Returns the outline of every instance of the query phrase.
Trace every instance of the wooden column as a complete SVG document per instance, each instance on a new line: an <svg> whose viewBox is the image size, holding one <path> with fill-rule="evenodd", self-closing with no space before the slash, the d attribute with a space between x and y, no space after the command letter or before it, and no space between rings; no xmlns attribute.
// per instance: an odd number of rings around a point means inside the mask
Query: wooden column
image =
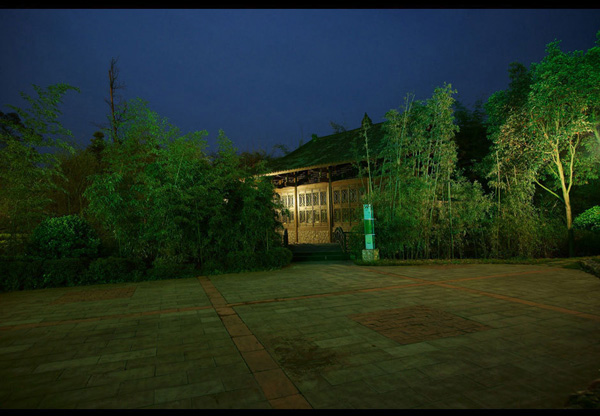
<svg viewBox="0 0 600 416"><path fill-rule="evenodd" d="M298 241L298 202L297 181L297 172L294 172L294 204L295 216L294 214L295 221L294 219L295 225L295 242L297 245Z"/></svg>
<svg viewBox="0 0 600 416"><path fill-rule="evenodd" d="M328 178L328 189L327 206L329 226L329 239L330 243L333 243L333 207L332 200L333 196L332 191L332 179L331 166L327 166Z"/></svg>

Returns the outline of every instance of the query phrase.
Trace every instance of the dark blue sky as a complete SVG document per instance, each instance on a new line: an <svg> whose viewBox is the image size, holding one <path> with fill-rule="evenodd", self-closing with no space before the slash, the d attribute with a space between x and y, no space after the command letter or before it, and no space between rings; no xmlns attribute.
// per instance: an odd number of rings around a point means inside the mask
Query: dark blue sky
<svg viewBox="0 0 600 416"><path fill-rule="evenodd" d="M10 111L5 104L24 106L19 91L33 94L32 84L43 86L64 82L80 88L82 93L68 92L62 108L64 126L71 129L77 142L86 147L97 128L94 124L106 122L108 89L108 70L111 58L118 56L119 80L128 86L122 93L124 98L140 97L148 101L151 108L183 131L208 130L211 145L220 128L242 150L271 150L273 145L281 143L293 150L301 140L308 141L314 132L318 136L332 134L331 120L350 129L358 127L365 112L376 122L382 121L387 110L400 107L406 94L412 91L420 101L430 97L435 87L448 83L458 90L458 99L469 106L479 99L486 100L492 92L508 87L508 64L518 61L528 66L543 59L546 44L556 39L561 40L563 50L587 50L594 46L600 23L600 10L423 9L367 10L119 10L5 10L0 10L0 111Z"/></svg>

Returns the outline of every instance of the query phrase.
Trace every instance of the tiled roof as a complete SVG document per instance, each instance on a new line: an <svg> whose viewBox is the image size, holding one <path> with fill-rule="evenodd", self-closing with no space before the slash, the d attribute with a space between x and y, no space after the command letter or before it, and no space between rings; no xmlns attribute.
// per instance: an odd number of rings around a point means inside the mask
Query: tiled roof
<svg viewBox="0 0 600 416"><path fill-rule="evenodd" d="M353 162L366 159L366 154L364 138L362 128L361 128L334 134L327 136L315 138L297 149L282 157L273 161L270 165L271 169L271 174L293 171L308 168L323 167L348 162ZM371 158L382 150L384 143L384 136L383 123L371 125L368 131L369 145L369 154Z"/></svg>

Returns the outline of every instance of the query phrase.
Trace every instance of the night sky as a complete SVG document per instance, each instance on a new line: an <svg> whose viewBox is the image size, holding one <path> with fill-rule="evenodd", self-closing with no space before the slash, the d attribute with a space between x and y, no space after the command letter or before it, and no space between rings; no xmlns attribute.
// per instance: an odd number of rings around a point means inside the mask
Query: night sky
<svg viewBox="0 0 600 416"><path fill-rule="evenodd" d="M139 97L149 102L149 107L185 132L207 129L211 145L221 128L239 150L271 150L274 144L284 144L293 151L302 139L307 142L313 133L321 136L333 133L330 120L351 129L357 128L366 111L374 122L383 121L387 110L400 107L406 94L412 92L420 101L429 98L437 87L449 82L458 92L457 99L470 107L477 99L486 100L492 92L507 88L509 63L516 61L528 65L543 59L546 45L555 39L561 40L562 50L587 50L595 45L596 33L600 28L600 10L423 9L367 10L159 10L20 10L0 9L0 111L9 112L8 104L26 106L18 92L33 94L32 83L43 87L62 82L81 88L81 93L70 92L65 96L62 123L73 132L75 142L84 148L108 113L108 70L111 58L118 58L119 80L127 86L121 93L124 99Z"/></svg>

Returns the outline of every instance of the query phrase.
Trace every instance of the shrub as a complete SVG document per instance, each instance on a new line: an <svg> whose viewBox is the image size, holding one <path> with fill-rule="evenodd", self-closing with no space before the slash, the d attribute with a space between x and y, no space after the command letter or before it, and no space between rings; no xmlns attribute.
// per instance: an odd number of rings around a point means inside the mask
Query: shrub
<svg viewBox="0 0 600 416"><path fill-rule="evenodd" d="M211 259L202 264L201 270L198 274L212 274L231 273L264 270L283 268L291 262L293 254L288 248L282 247L274 247L266 251L261 251L252 253L236 251L227 253L222 257L222 261Z"/></svg>
<svg viewBox="0 0 600 416"><path fill-rule="evenodd" d="M0 270L2 270L0 277L0 291L11 291L37 289L43 287L43 268L44 260L39 258L31 258L21 256L17 257L4 257L0 258Z"/></svg>
<svg viewBox="0 0 600 416"><path fill-rule="evenodd" d="M38 256L49 259L89 257L95 257L98 252L98 248L100 241L95 231L85 219L76 215L70 215L66 216L50 218L45 220L34 230L29 247L29 252Z"/></svg>
<svg viewBox="0 0 600 416"><path fill-rule="evenodd" d="M75 286L80 284L84 280L90 261L85 258L62 258L58 259L53 259L45 260L43 264L43 270L41 287L52 287Z"/></svg>
<svg viewBox="0 0 600 416"><path fill-rule="evenodd" d="M117 257L109 257L105 258L98 258L91 262L82 282L84 284L115 283L122 282L139 281L143 279L146 268L143 261Z"/></svg>
<svg viewBox="0 0 600 416"><path fill-rule="evenodd" d="M281 268L287 266L292 261L293 254L288 248L282 247L277 247L270 249L267 256L266 256L269 263L265 266L269 268Z"/></svg>
<svg viewBox="0 0 600 416"><path fill-rule="evenodd" d="M600 232L600 206L595 206L591 208L578 215L573 222L573 228L581 230L587 230L596 232Z"/></svg>
<svg viewBox="0 0 600 416"><path fill-rule="evenodd" d="M156 258L152 264L152 268L147 270L148 280L156 280L180 278L194 277L197 273L194 264L184 263L179 263L169 259L161 258Z"/></svg>

